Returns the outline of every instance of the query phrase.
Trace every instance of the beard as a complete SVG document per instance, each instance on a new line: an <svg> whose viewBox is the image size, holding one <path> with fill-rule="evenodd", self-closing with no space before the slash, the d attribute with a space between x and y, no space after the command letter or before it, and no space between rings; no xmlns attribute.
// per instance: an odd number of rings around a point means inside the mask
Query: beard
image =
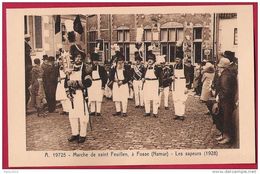
<svg viewBox="0 0 260 174"><path fill-rule="evenodd" d="M80 61L75 61L76 66L77 65L81 65L82 63L81 59Z"/></svg>
<svg viewBox="0 0 260 174"><path fill-rule="evenodd" d="M119 63L117 66L118 69L122 69L123 67L123 63Z"/></svg>

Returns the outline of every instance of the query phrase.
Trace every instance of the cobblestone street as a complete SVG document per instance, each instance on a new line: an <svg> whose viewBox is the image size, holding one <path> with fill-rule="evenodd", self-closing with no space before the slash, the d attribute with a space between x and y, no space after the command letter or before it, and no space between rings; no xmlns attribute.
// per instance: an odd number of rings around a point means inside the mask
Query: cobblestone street
<svg viewBox="0 0 260 174"><path fill-rule="evenodd" d="M199 98L192 95L189 95L186 106L186 117L184 121L174 120L174 111L171 97L169 97L170 110L165 110L162 101L158 116L158 118L148 117L143 117L144 109L136 109L133 100L129 100L128 107L128 117L116 117L111 114L115 112L114 102L110 100L104 99L102 106L102 117L91 117L93 129L92 131L88 130L86 143L81 144L75 143L68 143L67 138L71 135L71 131L68 116L59 115L59 113L50 114L46 117L38 117L34 114L28 115L26 118L26 137L27 151L68 150L135 150L144 149L142 150L163 149L202 149L213 148L217 149L222 148L231 148L230 145L218 145L215 137L217 132L210 116L206 115L207 110L205 105L200 102Z"/></svg>

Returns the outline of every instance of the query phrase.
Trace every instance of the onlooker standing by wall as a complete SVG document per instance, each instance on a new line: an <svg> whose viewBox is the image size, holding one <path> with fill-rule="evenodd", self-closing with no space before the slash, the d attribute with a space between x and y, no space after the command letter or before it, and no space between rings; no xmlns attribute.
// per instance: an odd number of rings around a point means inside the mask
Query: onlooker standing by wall
<svg viewBox="0 0 260 174"><path fill-rule="evenodd" d="M186 87L187 89L191 89L192 87L192 85L194 77L194 67L191 63L191 60L187 60L187 61L184 65L184 69L186 81Z"/></svg>
<svg viewBox="0 0 260 174"><path fill-rule="evenodd" d="M194 73L194 77L193 86L195 94L196 95L200 96L201 95L202 85L203 85L201 81L202 77L201 70L202 72L202 67L200 63L196 65L195 68Z"/></svg>
<svg viewBox="0 0 260 174"><path fill-rule="evenodd" d="M45 54L44 63L42 64L43 74L43 80L45 92L46 97L48 106L48 111L51 113L55 111L56 107L56 91L58 79L58 69L54 62L55 60L56 59L52 56L48 57L48 59ZM47 60L45 59L47 58Z"/></svg>
<svg viewBox="0 0 260 174"><path fill-rule="evenodd" d="M26 108L27 110L27 105L30 98L29 86L31 85L31 74L32 66L31 53L31 49L32 49L29 43L30 41L30 36L31 35L27 34L24 36L25 46L25 89L26 101L25 99Z"/></svg>
<svg viewBox="0 0 260 174"><path fill-rule="evenodd" d="M235 97L236 91L235 93L236 85L236 77L234 73L228 68L230 64L230 63L229 59L225 58L221 58L219 64L218 62L218 67L220 75L219 80L219 92L217 97L217 101L219 101L220 114L222 115L223 119L223 134L222 139L220 139L218 143L220 144L224 144L232 142L234 135L234 125L232 116L235 106Z"/></svg>
<svg viewBox="0 0 260 174"><path fill-rule="evenodd" d="M33 66L31 73L32 80L31 89L31 101L32 105L36 108L38 117L39 116L44 116L47 114L43 113L44 104L46 104L45 91L44 93L43 81L42 76L43 78L43 70L40 65L40 59L36 58L37 59L34 59L35 66Z"/></svg>
<svg viewBox="0 0 260 174"><path fill-rule="evenodd" d="M202 74L202 78L201 80L203 84L202 89L201 96L200 100L204 102L208 101L208 100L211 95L211 86L214 76L215 69L214 68L213 64L212 64L209 62L207 62L205 66L203 68Z"/></svg>

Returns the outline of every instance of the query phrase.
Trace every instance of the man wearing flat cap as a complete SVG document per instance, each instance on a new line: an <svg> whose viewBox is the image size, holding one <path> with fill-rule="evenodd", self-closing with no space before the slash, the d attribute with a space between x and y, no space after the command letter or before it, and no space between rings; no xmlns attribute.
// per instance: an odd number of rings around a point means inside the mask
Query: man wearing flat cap
<svg viewBox="0 0 260 174"><path fill-rule="evenodd" d="M27 105L30 98L29 86L31 85L31 72L32 66L31 53L31 49L32 49L29 43L30 39L30 35L29 34L25 34L24 38L25 44L25 86L26 102L25 100L26 104L26 108L27 110Z"/></svg>
<svg viewBox="0 0 260 174"><path fill-rule="evenodd" d="M234 73L229 69L230 64L230 60L226 58L222 57L219 62L217 66L219 71L220 76L217 83L219 84L219 89L217 89L217 100L219 104L219 110L220 114L219 114L221 118L220 118L223 125L222 136L216 139L218 139L218 143L221 144L225 144L230 143L233 141L234 131L234 127L232 115L233 112L235 107L235 96L236 92L235 91L237 84L236 77Z"/></svg>
<svg viewBox="0 0 260 174"><path fill-rule="evenodd" d="M135 107L137 108L142 107L140 108L144 107L143 92L142 88L143 82L142 80L144 76L145 67L144 66L142 63L142 58L139 53L138 51L136 52L135 53L135 65L133 65L131 69L132 69L132 75L133 85L135 100Z"/></svg>
<svg viewBox="0 0 260 174"><path fill-rule="evenodd" d="M90 106L90 116L96 115L97 116L101 116L101 105L103 98L105 85L106 85L108 77L105 69L104 66L99 65L99 54L97 53L92 53L91 55L91 59L92 65L91 63L92 69L91 75L92 79L92 85L88 90Z"/></svg>
<svg viewBox="0 0 260 174"><path fill-rule="evenodd" d="M156 59L155 55L153 54L148 54L147 56L148 64L145 70L143 81L144 102L145 104L145 112L144 117L149 116L151 115L150 111L151 101L153 102L153 117L157 118L158 116L158 102L159 94L162 89L162 71L161 67L155 65Z"/></svg>
<svg viewBox="0 0 260 174"><path fill-rule="evenodd" d="M87 129L87 125L89 121L89 113L87 100L88 96L88 89L92 84L91 73L91 69L87 65L83 63L83 59L80 53L79 52L75 58L75 60L72 71L68 72L66 72L67 75L65 79L65 83L64 85L68 99L70 100L71 104L69 107L69 118L71 129L72 134L68 141L71 142L84 143L86 139Z"/></svg>

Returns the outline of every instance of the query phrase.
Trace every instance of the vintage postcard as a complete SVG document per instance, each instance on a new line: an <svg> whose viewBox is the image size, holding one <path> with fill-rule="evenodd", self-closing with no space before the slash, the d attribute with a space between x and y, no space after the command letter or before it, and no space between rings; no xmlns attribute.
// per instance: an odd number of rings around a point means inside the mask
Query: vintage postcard
<svg viewBox="0 0 260 174"><path fill-rule="evenodd" d="M205 168L242 168L256 168L256 137L255 78L257 53L256 48L256 16L254 3L231 4L180 4L168 3L164 4L116 3L79 4L67 3L30 3L26 4L4 3L3 47L4 89L4 145L4 168L62 168L78 167L83 168L140 168L144 167L159 168L198 168L198 164Z"/></svg>

